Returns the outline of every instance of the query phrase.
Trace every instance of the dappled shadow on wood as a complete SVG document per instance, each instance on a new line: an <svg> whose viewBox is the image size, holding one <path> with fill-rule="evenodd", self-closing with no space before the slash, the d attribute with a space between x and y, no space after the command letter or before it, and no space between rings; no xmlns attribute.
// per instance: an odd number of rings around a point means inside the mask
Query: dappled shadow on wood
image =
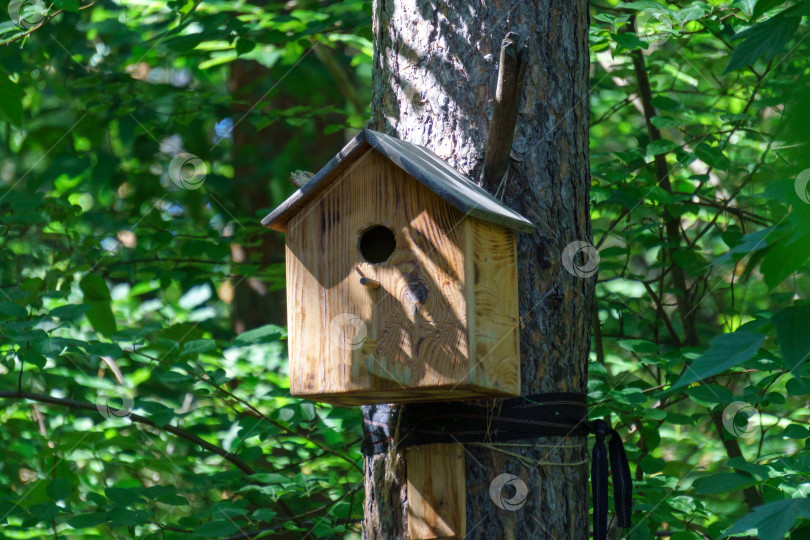
<svg viewBox="0 0 810 540"><path fill-rule="evenodd" d="M370 148L318 197L300 210L288 223L288 250L290 322L291 392L296 395L343 405L514 395L518 387L516 268L513 231L466 216L376 151ZM387 259L370 263L363 255L363 243L369 230L384 230L393 235L394 249ZM487 256L477 260L476 247Z"/></svg>

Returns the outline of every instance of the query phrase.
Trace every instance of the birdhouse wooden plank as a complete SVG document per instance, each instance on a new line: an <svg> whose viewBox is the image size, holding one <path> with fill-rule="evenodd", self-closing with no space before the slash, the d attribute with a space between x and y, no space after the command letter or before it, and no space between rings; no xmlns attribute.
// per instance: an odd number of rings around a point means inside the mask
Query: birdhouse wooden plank
<svg viewBox="0 0 810 540"><path fill-rule="evenodd" d="M287 288L291 395L342 405L458 399L517 395L519 391L519 363L516 231L532 231L532 224L505 206L426 149L370 130L364 130L335 158L262 222L286 234Z"/></svg>
<svg viewBox="0 0 810 540"><path fill-rule="evenodd" d="M466 518L465 459L463 446L458 444L433 444L422 446L414 446L406 449L407 475L408 527L410 540L461 539L466 538Z"/></svg>

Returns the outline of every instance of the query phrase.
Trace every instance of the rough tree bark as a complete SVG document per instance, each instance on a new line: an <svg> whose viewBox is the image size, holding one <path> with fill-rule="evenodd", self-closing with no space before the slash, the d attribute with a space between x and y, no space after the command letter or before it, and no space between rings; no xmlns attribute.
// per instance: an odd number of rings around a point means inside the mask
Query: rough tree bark
<svg viewBox="0 0 810 540"><path fill-rule="evenodd" d="M522 394L558 391L585 392L594 279L575 278L566 272L560 259L565 246L576 240L590 241L588 142L588 2L584 0L539 0L485 1L375 0L372 128L427 147L472 178L478 178L484 155L496 84L500 42L509 31L519 33L528 47L528 67L508 175L504 183L483 186L536 224L535 234L518 236L521 321ZM468 446L466 456L467 538L588 538L588 465L527 467L505 453ZM403 456L382 455L366 459L364 538L386 540L407 538L405 466ZM525 442L528 446L508 449L531 460L570 463L587 460L587 444L583 438L550 438ZM529 487L527 503L516 512L501 510L489 499L489 482L503 472L520 476Z"/></svg>

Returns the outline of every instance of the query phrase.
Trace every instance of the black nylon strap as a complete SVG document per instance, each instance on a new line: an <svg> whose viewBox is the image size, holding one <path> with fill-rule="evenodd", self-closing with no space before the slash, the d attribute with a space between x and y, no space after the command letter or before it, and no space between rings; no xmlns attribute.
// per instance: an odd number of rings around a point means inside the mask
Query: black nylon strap
<svg viewBox="0 0 810 540"><path fill-rule="evenodd" d="M416 403L393 407L389 405L362 406L364 435L361 452L368 456L385 452L398 429L398 448L436 443L502 442L551 436L585 436L593 433L596 438L593 450L591 475L594 510L594 540L607 539L608 475L609 467L614 477L614 504L619 527L629 527L632 509L632 481L622 439L604 420L588 421L586 396L574 393L546 393L507 399L486 403L452 402ZM609 435L610 439L607 447L605 441Z"/></svg>

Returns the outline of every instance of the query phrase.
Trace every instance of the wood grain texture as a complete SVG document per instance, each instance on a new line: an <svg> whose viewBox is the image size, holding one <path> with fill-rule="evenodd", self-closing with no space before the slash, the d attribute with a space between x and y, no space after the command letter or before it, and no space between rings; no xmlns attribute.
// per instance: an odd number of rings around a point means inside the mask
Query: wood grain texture
<svg viewBox="0 0 810 540"><path fill-rule="evenodd" d="M463 540L466 536L466 512L464 482L465 474L465 462L463 446L454 444L432 444L421 446L411 447L406 450L407 464L408 531L410 540L456 539Z"/></svg>
<svg viewBox="0 0 810 540"><path fill-rule="evenodd" d="M482 168L481 178L483 183L498 184L508 169L518 111L520 106L523 78L526 67L526 48L520 44L520 38L517 34L509 33L505 37L501 45L497 84L484 162Z"/></svg>
<svg viewBox="0 0 810 540"><path fill-rule="evenodd" d="M472 320L474 353L476 374L476 380L491 383L509 394L518 395L520 391L520 359L517 262L515 233L503 227L477 220L467 220L466 233L471 240L467 243L466 258L472 283L471 300L468 304L468 318Z"/></svg>
<svg viewBox="0 0 810 540"><path fill-rule="evenodd" d="M514 395L518 390L517 309L514 232L498 225L478 226L484 222L464 215L374 149L368 149L328 189L290 220L287 239L287 266L291 394L340 405L458 399ZM394 232L396 248L388 260L374 265L365 261L358 248L360 236L372 226L382 225ZM479 335L486 343L477 357L473 346ZM363 277L381 284L374 290L362 284ZM470 316L474 316L477 335L470 332ZM471 257L478 280L467 269ZM477 296L483 308L477 311L472 307ZM491 255L476 252L492 249Z"/></svg>

